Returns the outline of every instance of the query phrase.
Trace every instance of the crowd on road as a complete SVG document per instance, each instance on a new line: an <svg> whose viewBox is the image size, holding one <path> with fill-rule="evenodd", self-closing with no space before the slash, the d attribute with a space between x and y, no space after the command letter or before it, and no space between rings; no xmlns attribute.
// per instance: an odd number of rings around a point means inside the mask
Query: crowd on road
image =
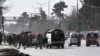
<svg viewBox="0 0 100 56"><path fill-rule="evenodd" d="M18 48L19 49L22 45L25 50L28 46L29 47L35 45L37 49L38 46L39 45L41 45L43 41L42 40L43 38L42 35L34 32L23 32L19 34L13 34L11 33L4 37L6 37L6 42L10 45L12 45ZM42 48L42 47L41 46L41 48ZM40 40L40 39L41 39L41 40ZM37 45L37 44L38 44L38 45Z"/></svg>

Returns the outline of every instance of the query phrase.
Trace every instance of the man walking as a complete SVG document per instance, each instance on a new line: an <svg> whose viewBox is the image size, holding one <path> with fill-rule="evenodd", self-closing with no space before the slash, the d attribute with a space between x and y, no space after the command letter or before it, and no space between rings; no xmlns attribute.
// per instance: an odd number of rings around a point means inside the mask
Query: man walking
<svg viewBox="0 0 100 56"><path fill-rule="evenodd" d="M0 31L0 46L2 42L2 33Z"/></svg>
<svg viewBox="0 0 100 56"><path fill-rule="evenodd" d="M36 50L39 46L41 50L42 49L43 41L43 36L40 34L37 35L37 39Z"/></svg>

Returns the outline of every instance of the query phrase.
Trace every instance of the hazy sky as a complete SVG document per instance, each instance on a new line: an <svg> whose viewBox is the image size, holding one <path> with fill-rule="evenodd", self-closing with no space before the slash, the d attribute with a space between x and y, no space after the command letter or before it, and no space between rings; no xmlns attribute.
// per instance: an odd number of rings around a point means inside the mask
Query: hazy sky
<svg viewBox="0 0 100 56"><path fill-rule="evenodd" d="M45 13L48 14L48 0L11 0L5 3L5 5L7 5L12 6L9 11L4 14L4 16L20 16L21 13L25 11L29 13L30 15L30 13L34 13L35 11L35 9L34 8L36 8L36 10L37 14L39 12L38 8L41 6L38 4L37 3L43 4L44 3L46 4L42 5L43 10L47 12ZM67 4L65 5L68 5L68 7L69 8L65 9L64 13L70 14L70 13L72 9L71 5L72 6L76 6L77 4L77 0L62 0L63 1ZM50 14L52 11L52 9L55 3L59 2L60 0L50 0ZM81 3L79 1L79 7L81 7ZM32 7L34 7L33 9Z"/></svg>

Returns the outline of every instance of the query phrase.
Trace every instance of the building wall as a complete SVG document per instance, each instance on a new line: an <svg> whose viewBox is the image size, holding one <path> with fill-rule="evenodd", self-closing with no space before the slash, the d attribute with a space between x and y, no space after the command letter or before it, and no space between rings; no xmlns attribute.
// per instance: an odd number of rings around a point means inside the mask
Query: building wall
<svg viewBox="0 0 100 56"><path fill-rule="evenodd" d="M31 29L30 30L34 32L43 33L44 33L49 29L56 29L58 26L57 20L53 21L47 20L49 21L38 20L37 21L33 21L31 27ZM67 21L63 21L61 25L61 29L64 30L65 33L68 29L68 22Z"/></svg>

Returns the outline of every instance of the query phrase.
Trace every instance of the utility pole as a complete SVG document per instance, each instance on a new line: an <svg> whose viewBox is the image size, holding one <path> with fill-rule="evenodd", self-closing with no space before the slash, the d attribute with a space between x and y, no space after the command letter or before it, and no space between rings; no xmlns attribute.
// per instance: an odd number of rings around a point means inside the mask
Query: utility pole
<svg viewBox="0 0 100 56"><path fill-rule="evenodd" d="M1 22L2 26L2 28L3 38L2 38L5 44L5 39L4 28L4 19L2 9L3 5L6 0L0 0L0 19L2 23ZM1 25L0 25L0 26L1 26Z"/></svg>
<svg viewBox="0 0 100 56"><path fill-rule="evenodd" d="M90 10L90 0L88 0L89 6L89 30L91 28L91 24L90 19L91 21L90 17L90 13L91 15Z"/></svg>
<svg viewBox="0 0 100 56"><path fill-rule="evenodd" d="M74 11L75 7L78 7L76 6L71 6L73 9Z"/></svg>
<svg viewBox="0 0 100 56"><path fill-rule="evenodd" d="M80 31L80 26L79 19L78 12L79 14L78 7L78 0L77 1L77 19L78 27L77 25L78 31L79 33Z"/></svg>
<svg viewBox="0 0 100 56"><path fill-rule="evenodd" d="M1 18L2 19L2 33L4 38L4 37L5 34L4 34L4 19L2 15ZM3 39L3 40L5 40ZM1 9L1 8L0 8ZM4 42L5 42L5 41Z"/></svg>
<svg viewBox="0 0 100 56"><path fill-rule="evenodd" d="M50 16L50 0L48 0L48 19Z"/></svg>

